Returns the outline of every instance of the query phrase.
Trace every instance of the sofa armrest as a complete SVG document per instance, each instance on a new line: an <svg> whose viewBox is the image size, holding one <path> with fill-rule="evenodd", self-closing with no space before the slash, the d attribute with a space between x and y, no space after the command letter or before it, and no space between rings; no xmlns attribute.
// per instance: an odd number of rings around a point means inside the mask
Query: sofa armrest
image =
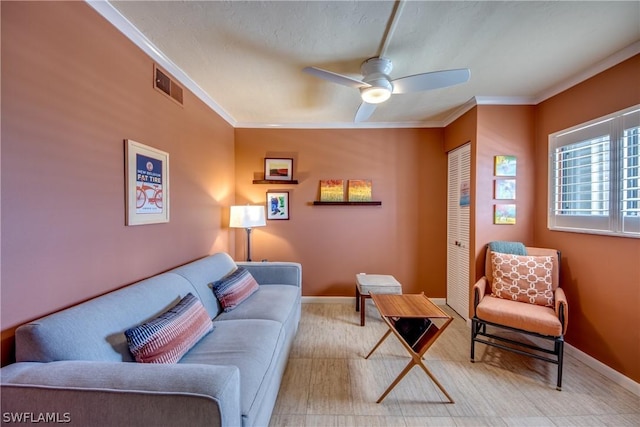
<svg viewBox="0 0 640 427"><path fill-rule="evenodd" d="M483 299L486 292L487 284L487 280L485 276L483 276L475 283L472 290L474 298L473 299L474 317L476 314L476 308L479 303Z"/></svg>
<svg viewBox="0 0 640 427"><path fill-rule="evenodd" d="M301 287L302 279L302 268L301 264L292 262L237 262L237 265L245 267L260 285L276 284L281 285L289 285Z"/></svg>
<svg viewBox="0 0 640 427"><path fill-rule="evenodd" d="M555 300L555 311L562 325L562 333L565 334L567 329L568 323L568 303L563 288L558 287L555 292L554 298Z"/></svg>
<svg viewBox="0 0 640 427"><path fill-rule="evenodd" d="M241 426L239 372L236 366L218 366L194 364L145 364L117 362L61 361L48 363L22 362L6 366L0 370L2 412L4 417L37 417L41 414L55 414L58 420L64 420L72 425L178 425ZM34 421L27 419L21 421L29 423Z"/></svg>

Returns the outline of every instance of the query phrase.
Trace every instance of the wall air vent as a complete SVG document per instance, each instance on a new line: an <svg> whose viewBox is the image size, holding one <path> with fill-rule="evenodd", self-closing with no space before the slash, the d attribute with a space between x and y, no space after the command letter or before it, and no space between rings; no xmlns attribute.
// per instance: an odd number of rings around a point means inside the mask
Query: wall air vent
<svg viewBox="0 0 640 427"><path fill-rule="evenodd" d="M176 102L183 106L183 90L181 86L180 86L165 73L161 70L154 64L154 87L167 95Z"/></svg>

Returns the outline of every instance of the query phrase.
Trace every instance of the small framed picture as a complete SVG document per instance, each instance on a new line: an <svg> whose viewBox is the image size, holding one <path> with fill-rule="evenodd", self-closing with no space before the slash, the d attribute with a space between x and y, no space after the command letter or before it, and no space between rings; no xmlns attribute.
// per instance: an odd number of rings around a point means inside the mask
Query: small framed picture
<svg viewBox="0 0 640 427"><path fill-rule="evenodd" d="M496 204L494 207L494 224L503 225L512 225L516 224L516 204Z"/></svg>
<svg viewBox="0 0 640 427"><path fill-rule="evenodd" d="M495 188L495 199L500 200L516 200L516 179L498 179L494 182Z"/></svg>
<svg viewBox="0 0 640 427"><path fill-rule="evenodd" d="M494 157L495 176L516 176L516 169L517 163L516 156L508 155L498 155Z"/></svg>
<svg viewBox="0 0 640 427"><path fill-rule="evenodd" d="M133 226L169 222L169 154L165 152L132 140L125 140L126 180L126 226Z"/></svg>
<svg viewBox="0 0 640 427"><path fill-rule="evenodd" d="M293 177L293 158L265 158L264 169L264 179L267 180L292 181Z"/></svg>
<svg viewBox="0 0 640 427"><path fill-rule="evenodd" d="M289 220L290 217L289 212L289 192L285 191L281 191L277 192L268 191L266 194L267 220Z"/></svg>
<svg viewBox="0 0 640 427"><path fill-rule="evenodd" d="M344 179L329 179L327 180L320 180L320 201L329 202L340 202L344 201Z"/></svg>
<svg viewBox="0 0 640 427"><path fill-rule="evenodd" d="M369 179L348 179L348 201L353 202L372 201L372 181Z"/></svg>

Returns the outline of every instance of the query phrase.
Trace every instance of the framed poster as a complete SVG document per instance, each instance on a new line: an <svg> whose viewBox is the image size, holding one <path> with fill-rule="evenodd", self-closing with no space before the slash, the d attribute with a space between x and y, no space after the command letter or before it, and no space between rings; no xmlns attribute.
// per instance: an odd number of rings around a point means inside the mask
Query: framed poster
<svg viewBox="0 0 640 427"><path fill-rule="evenodd" d="M293 176L293 158L265 158L264 175L264 180L277 180L288 181L292 180Z"/></svg>
<svg viewBox="0 0 640 427"><path fill-rule="evenodd" d="M494 157L495 176L516 176L516 169L517 163L516 156L508 155L498 155Z"/></svg>
<svg viewBox="0 0 640 427"><path fill-rule="evenodd" d="M460 184L460 190L459 205L462 207L469 207L470 205L470 181L466 180L467 181L462 181Z"/></svg>
<svg viewBox="0 0 640 427"><path fill-rule="evenodd" d="M502 200L512 200L516 199L516 179L498 179L494 183L495 187L494 191L495 193L495 199Z"/></svg>
<svg viewBox="0 0 640 427"><path fill-rule="evenodd" d="M126 176L126 226L162 223L169 222L169 154L132 140L125 140Z"/></svg>
<svg viewBox="0 0 640 427"><path fill-rule="evenodd" d="M267 220L289 220L290 217L289 212L289 192L285 191L276 192L268 191L266 194L267 216Z"/></svg>

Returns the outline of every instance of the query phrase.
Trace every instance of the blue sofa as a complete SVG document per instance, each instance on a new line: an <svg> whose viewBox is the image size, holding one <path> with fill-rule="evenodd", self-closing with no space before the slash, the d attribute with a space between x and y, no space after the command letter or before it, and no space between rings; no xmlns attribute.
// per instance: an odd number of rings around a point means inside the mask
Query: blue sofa
<svg viewBox="0 0 640 427"><path fill-rule="evenodd" d="M218 253L23 325L16 330L16 363L3 367L0 371L3 422L19 420L28 421L38 420L68 421L72 425L109 425L268 426L301 314L301 264L281 262L235 262L226 253ZM156 364L136 363L129 350L124 331L149 320L166 311L189 292L198 297L213 320L215 329L204 337L175 364ZM237 264L246 267L260 285L257 291L232 311L223 312L209 285L235 269Z"/></svg>

